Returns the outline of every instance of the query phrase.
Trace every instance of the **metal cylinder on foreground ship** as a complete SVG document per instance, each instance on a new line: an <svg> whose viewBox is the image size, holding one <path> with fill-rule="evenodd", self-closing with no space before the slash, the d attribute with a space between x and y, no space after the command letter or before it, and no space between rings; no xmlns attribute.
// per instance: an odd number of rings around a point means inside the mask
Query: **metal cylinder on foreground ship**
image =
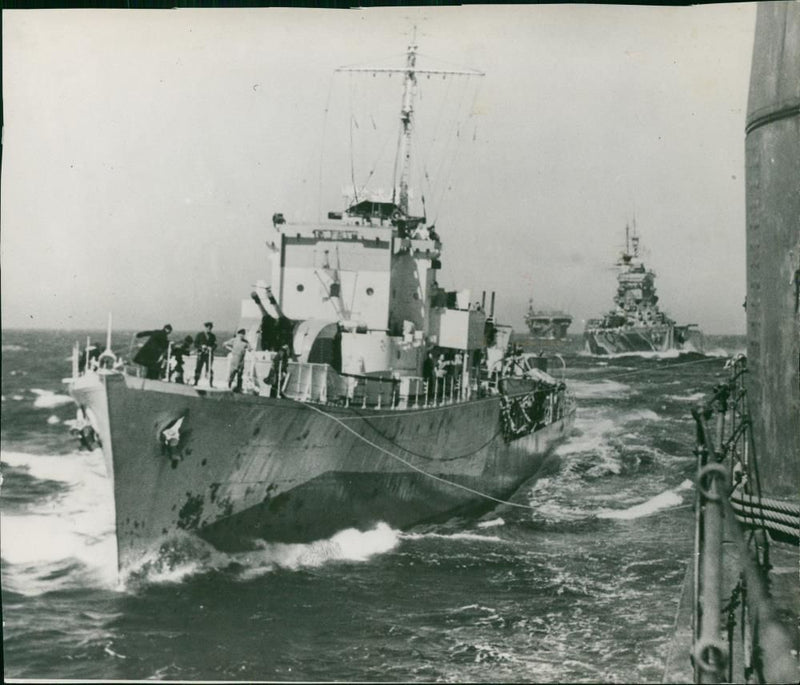
<svg viewBox="0 0 800 685"><path fill-rule="evenodd" d="M777 683L800 682L800 596L797 576L800 535L800 289L800 19L800 2L758 3L746 127L747 357L739 355L728 361L729 381L716 386L706 401L694 409L697 466L694 545L684 581L675 633L666 664L663 682L742 682Z"/></svg>
<svg viewBox="0 0 800 685"><path fill-rule="evenodd" d="M800 3L794 2L761 3L758 8L746 127L747 288L748 387L755 449L758 457L764 493L778 497L798 500L800 477Z"/></svg>

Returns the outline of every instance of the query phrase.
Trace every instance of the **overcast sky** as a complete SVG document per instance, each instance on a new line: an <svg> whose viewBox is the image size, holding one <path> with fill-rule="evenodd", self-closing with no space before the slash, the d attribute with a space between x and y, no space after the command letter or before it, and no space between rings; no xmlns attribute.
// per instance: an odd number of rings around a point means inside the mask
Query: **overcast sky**
<svg viewBox="0 0 800 685"><path fill-rule="evenodd" d="M724 4L680 8L582 5L321 10L64 10L4 11L3 15L2 316L2 327L102 328L110 311L118 328L155 327L169 321L178 329L193 329L209 318L232 330L253 282L268 275L264 243L273 212L307 220L338 197L352 170L337 142L349 141L352 124L336 132L332 104L352 98L352 80L331 74L339 65L401 65L412 27L416 24L420 66L477 68L485 72L483 79L466 78L468 122L445 174L431 159L432 184L445 190L429 197L445 251L439 283L448 289L497 290L497 316L520 330L529 297L541 308L566 308L576 317L571 332L581 332L584 320L610 309L616 286L614 263L624 243L624 225L635 217L648 265L656 270L661 306L680 323L698 323L708 333L745 332L744 127L755 15L753 4ZM357 88L362 112L369 104L363 80ZM399 81L395 78L391 107L400 105ZM375 102L375 121L388 111ZM437 85L420 83L423 97ZM362 119L354 135L369 128Z"/></svg>

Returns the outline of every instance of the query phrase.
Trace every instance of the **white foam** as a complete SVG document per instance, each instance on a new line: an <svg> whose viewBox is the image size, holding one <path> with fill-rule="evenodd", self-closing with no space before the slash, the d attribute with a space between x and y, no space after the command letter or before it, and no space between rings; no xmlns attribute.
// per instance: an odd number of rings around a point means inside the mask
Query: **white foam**
<svg viewBox="0 0 800 685"><path fill-rule="evenodd" d="M621 417L621 421L628 422L645 420L649 422L653 422L662 420L662 417L652 410L650 409L638 409L627 413Z"/></svg>
<svg viewBox="0 0 800 685"><path fill-rule="evenodd" d="M385 553L395 548L400 542L400 532L380 521L372 530L362 531L352 528L340 531L328 539L305 543L276 543L262 542L258 551L231 554L229 559L244 565L243 578L250 578L270 571L277 567L292 570L318 567L335 561L363 562L376 555Z"/></svg>
<svg viewBox="0 0 800 685"><path fill-rule="evenodd" d="M23 351L27 349L23 346L14 344L2 344L2 352L8 352Z"/></svg>
<svg viewBox="0 0 800 685"><path fill-rule="evenodd" d="M53 425L59 424L61 421L59 417L54 414L48 417L47 422L48 424Z"/></svg>
<svg viewBox="0 0 800 685"><path fill-rule="evenodd" d="M501 526L505 525L505 521L500 517L491 520L483 521L477 523L477 527L482 529Z"/></svg>
<svg viewBox="0 0 800 685"><path fill-rule="evenodd" d="M599 382L581 381L569 381L569 390L579 399L607 398L612 397L624 397L629 395L631 390L631 386L612 380L604 380Z"/></svg>
<svg viewBox="0 0 800 685"><path fill-rule="evenodd" d="M0 451L0 460L10 466L24 469L32 476L41 480L53 480L60 481L77 486L86 480L87 474L90 478L97 477L105 479L105 469L102 452L98 449L92 452L76 452L60 455L48 455Z"/></svg>
<svg viewBox="0 0 800 685"><path fill-rule="evenodd" d="M15 590L23 594L37 594L55 589L71 581L63 578L50 582L43 570L76 561L85 567L84 576L72 578L82 583L91 582L106 588L116 588L116 545L115 541L113 497L106 477L102 451L97 450L63 455L37 455L15 452L0 452L0 459L7 465L25 469L34 477L41 480L56 480L65 484L64 491L49 498L32 503L23 513L3 513L0 517L0 554L12 566L9 575Z"/></svg>
<svg viewBox="0 0 800 685"><path fill-rule="evenodd" d="M675 401L686 402L696 402L706 397L708 393L702 392L696 392L685 395L666 395L665 398Z"/></svg>
<svg viewBox="0 0 800 685"><path fill-rule="evenodd" d="M73 399L66 395L61 395L51 391L35 388L30 391L37 395L33 405L36 408L53 408L72 403Z"/></svg>
<svg viewBox="0 0 800 685"><path fill-rule="evenodd" d="M463 540L487 542L503 542L502 538L495 536L464 532L447 534L430 532L428 533L404 533L400 536L404 539L416 540L423 539L436 539Z"/></svg>
<svg viewBox="0 0 800 685"><path fill-rule="evenodd" d="M693 487L691 480L686 480L677 487L659 494L642 503L635 505L623 510L603 510L597 513L598 518L626 520L636 519L651 515L661 510L674 507L683 503L683 499L679 493Z"/></svg>
<svg viewBox="0 0 800 685"><path fill-rule="evenodd" d="M603 451L608 448L607 435L615 433L619 430L618 421L608 418L601 418L595 415L590 418L579 416L575 423L576 431L563 443L556 448L555 454L562 456L599 451Z"/></svg>

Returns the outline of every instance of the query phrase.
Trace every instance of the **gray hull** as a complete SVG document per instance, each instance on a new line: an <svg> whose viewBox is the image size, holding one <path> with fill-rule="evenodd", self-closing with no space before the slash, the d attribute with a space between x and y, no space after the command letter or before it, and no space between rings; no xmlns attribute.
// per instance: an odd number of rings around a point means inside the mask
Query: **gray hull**
<svg viewBox="0 0 800 685"><path fill-rule="evenodd" d="M600 355L645 352L667 352L673 350L681 350L702 352L704 348L703 336L699 331L676 326L653 326L649 327L598 328L587 328L584 334L585 350L591 354Z"/></svg>
<svg viewBox="0 0 800 685"><path fill-rule="evenodd" d="M180 530L193 532L225 551L252 549L259 540L301 542L324 538L348 526L366 530L380 520L399 528L488 509L498 504L488 497L504 499L545 467L545 456L569 433L575 409L555 422L508 443L500 430L500 398L494 397L430 408L378 410L314 406L289 400L205 392L189 387L110 374L102 379L105 392L72 389L77 401L103 413L97 402L106 403L109 422L103 448L113 474L119 565L126 568L168 535ZM179 444L168 449L160 439L163 430L182 418Z"/></svg>

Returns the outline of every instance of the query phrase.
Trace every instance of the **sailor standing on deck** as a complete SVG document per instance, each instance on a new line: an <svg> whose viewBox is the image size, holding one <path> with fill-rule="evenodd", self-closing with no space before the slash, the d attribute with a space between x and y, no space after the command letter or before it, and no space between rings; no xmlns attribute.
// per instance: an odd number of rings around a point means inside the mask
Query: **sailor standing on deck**
<svg viewBox="0 0 800 685"><path fill-rule="evenodd" d="M167 351L169 344L168 336L172 331L172 325L166 324L162 329L137 332L136 338L149 336L149 338L136 354L133 359L134 362L146 368L146 379L158 379L160 376L161 365Z"/></svg>
<svg viewBox="0 0 800 685"><path fill-rule="evenodd" d="M228 388L230 389L234 379L237 378L237 382L235 392L240 393L242 390L242 384L245 356L246 351L251 348L245 337L247 331L242 328L237 331L237 335L224 343L225 347L230 350Z"/></svg>
<svg viewBox="0 0 800 685"><path fill-rule="evenodd" d="M209 386L213 388L213 356L217 343L215 334L211 332L213 327L213 322L205 322L204 326L205 330L198 333L195 339L195 345L197 349L197 360L196 364L194 384L197 385L204 367L206 368L209 378Z"/></svg>

